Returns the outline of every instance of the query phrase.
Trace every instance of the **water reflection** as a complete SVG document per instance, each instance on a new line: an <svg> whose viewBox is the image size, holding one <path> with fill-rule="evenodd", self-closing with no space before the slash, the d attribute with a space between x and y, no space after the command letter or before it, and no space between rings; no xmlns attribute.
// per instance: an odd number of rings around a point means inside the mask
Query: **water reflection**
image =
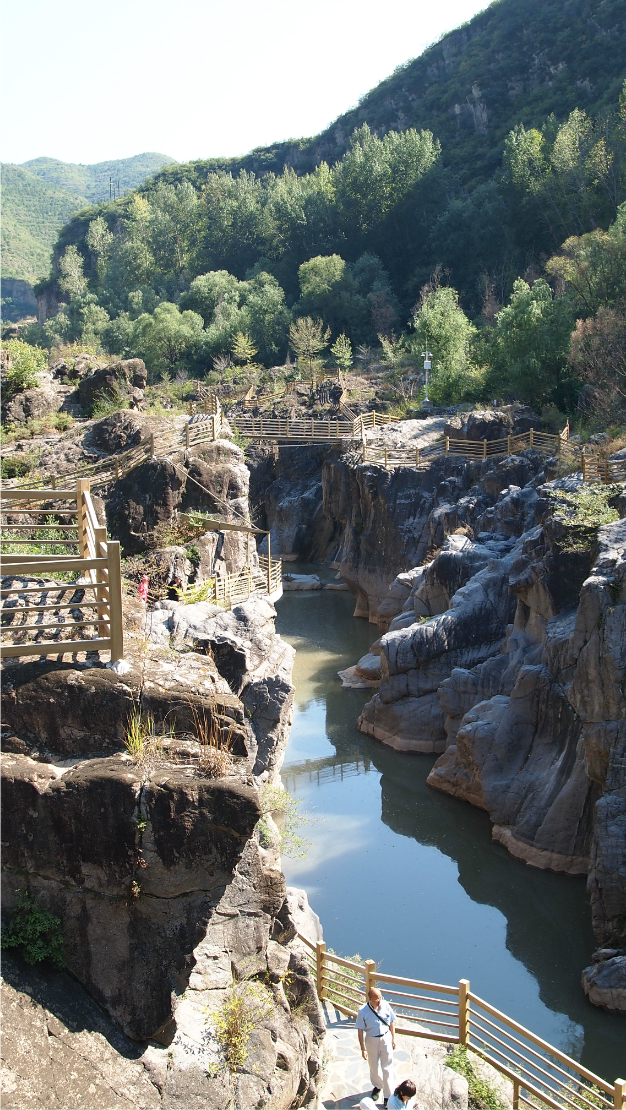
<svg viewBox="0 0 626 1110"><path fill-rule="evenodd" d="M486 813L429 789L424 782L435 757L397 753L358 732L354 723L369 692L342 689L336 672L365 654L377 631L351 615L354 601L344 593L287 594L278 605L278 630L298 649L295 669L296 707L282 781L321 819L304 831L313 845L305 860L283 860L288 881L305 887L323 921L327 943L347 956L357 951L396 973L448 983L467 976L476 992L612 1081L624 1069L626 1022L588 1005L580 989L580 973L594 947L584 879L541 872L513 860L502 846L491 841L491 827Z"/></svg>

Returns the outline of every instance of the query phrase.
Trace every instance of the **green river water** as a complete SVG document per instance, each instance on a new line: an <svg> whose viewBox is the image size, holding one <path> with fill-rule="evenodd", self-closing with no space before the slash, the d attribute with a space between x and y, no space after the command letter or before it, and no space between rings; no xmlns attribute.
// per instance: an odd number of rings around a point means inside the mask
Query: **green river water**
<svg viewBox="0 0 626 1110"><path fill-rule="evenodd" d="M626 1073L626 1020L598 1009L584 999L579 976L595 947L584 879L540 871L522 864L491 840L491 825L485 812L426 787L426 777L436 757L398 753L358 731L355 721L370 692L343 689L336 671L356 662L377 636L375 627L352 616L355 601L345 592L288 593L277 603L277 631L296 648L294 722L282 772L283 783L315 820L302 832L312 844L304 859L282 858L288 883L305 889L323 924L326 943L341 955L375 959L380 971L449 984L468 977L474 992L610 1081ZM331 581L320 567L293 565L294 572L314 572Z"/></svg>

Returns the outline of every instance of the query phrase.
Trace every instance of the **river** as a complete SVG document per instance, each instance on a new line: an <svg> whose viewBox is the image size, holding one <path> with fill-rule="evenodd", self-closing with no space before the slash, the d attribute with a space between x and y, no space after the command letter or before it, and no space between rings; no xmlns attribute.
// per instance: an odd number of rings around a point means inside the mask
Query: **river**
<svg viewBox="0 0 626 1110"><path fill-rule="evenodd" d="M474 992L611 1082L626 1071L626 1020L597 1009L584 999L579 976L595 947L584 879L541 871L522 864L491 840L489 819L483 811L426 787L426 777L436 757L396 752L356 729L356 718L371 692L343 689L336 672L358 661L376 637L376 627L353 617L354 599L345 592L286 593L277 605L277 631L296 648L294 722L282 772L283 782L314 820L301 831L311 845L304 859L282 858L288 884L303 887L323 923L325 943L341 955L375 959L378 968L392 974L451 984L468 977ZM333 577L322 568L300 564L288 568L297 573L316 573L329 582Z"/></svg>

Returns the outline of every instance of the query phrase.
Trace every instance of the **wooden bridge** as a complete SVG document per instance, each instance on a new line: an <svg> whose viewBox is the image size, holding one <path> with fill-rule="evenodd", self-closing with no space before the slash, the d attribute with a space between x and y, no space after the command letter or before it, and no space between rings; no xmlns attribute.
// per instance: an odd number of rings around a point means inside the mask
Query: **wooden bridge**
<svg viewBox="0 0 626 1110"><path fill-rule="evenodd" d="M463 979L454 985L445 985L379 972L373 959L358 963L326 951L325 943L314 943L299 933L320 1000L329 1000L341 1014L354 1017L366 1000L369 989L375 986L384 991L397 1015L396 1032L410 1036L465 1046L494 1067L512 1083L513 1110L525 1107L540 1108L598 1110L624 1110L626 1106L626 1081L619 1079L609 1083L500 1011L472 991L469 980Z"/></svg>

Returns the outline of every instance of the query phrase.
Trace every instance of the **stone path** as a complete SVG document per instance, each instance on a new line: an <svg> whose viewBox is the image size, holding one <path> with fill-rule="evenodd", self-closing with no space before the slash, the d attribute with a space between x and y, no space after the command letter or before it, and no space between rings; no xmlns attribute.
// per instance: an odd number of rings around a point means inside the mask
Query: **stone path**
<svg viewBox="0 0 626 1110"><path fill-rule="evenodd" d="M322 1005L325 1013L327 1032L324 1044L327 1075L322 1088L319 1106L325 1110L350 1110L357 1107L364 1096L372 1094L368 1066L361 1056L354 1018L344 1017L326 1000ZM405 1037L397 1037L397 1049L394 1054L398 1083L411 1074L411 1054L402 1042L410 1039ZM382 1096L379 1101L382 1108Z"/></svg>

